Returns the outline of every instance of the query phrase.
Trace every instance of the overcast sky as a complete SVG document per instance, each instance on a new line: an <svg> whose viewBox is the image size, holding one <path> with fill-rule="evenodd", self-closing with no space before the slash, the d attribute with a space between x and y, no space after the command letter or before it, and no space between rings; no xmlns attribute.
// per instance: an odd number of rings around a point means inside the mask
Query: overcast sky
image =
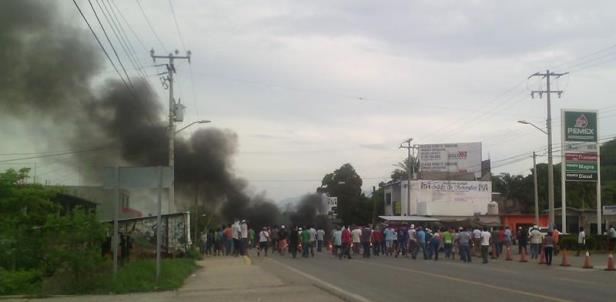
<svg viewBox="0 0 616 302"><path fill-rule="evenodd" d="M572 71L570 75L554 83L554 87L565 91L562 98L553 100L554 142L560 144L560 108L600 109L600 137L616 136L615 68L616 45L616 2L611 1L290 1L172 0L182 39L178 35L168 0L140 0L163 44L159 43L148 26L135 0L114 0L148 50L152 47L162 54L176 48L192 50L192 86L190 72L186 64L178 64L177 94L188 107L186 120L211 119L211 126L233 129L239 134L240 145L235 164L236 173L250 181L252 192L266 191L269 197L279 200L314 191L323 176L347 162L353 165L364 180L364 191L388 178L394 164L404 159L406 152L398 148L401 141L410 137L417 143L483 142L483 158L493 159L494 172L527 173L531 167L530 152L545 149L547 137L531 127L518 124L516 120L528 120L545 127L546 100L530 99L529 90L545 88L540 80L526 80L530 74L550 68L557 72ZM65 1L66 22L86 28L70 1ZM149 54L131 34L144 65L151 65ZM529 155L527 159L499 167L499 161L525 153ZM160 101L165 103L166 91L159 89ZM152 83L159 87L159 81L152 76ZM72 174L63 178L75 181Z"/></svg>

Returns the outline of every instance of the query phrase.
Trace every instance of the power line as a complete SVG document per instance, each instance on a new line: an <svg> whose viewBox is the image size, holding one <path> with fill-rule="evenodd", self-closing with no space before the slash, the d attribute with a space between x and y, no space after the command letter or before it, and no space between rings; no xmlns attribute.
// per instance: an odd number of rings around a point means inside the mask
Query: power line
<svg viewBox="0 0 616 302"><path fill-rule="evenodd" d="M88 4L89 3L96 18L109 44L112 49L119 64L127 78L127 80L130 84L130 88L131 86L134 90L134 86L123 64L120 59L118 54L102 23L91 1L92 0L88 0Z"/></svg>
<svg viewBox="0 0 616 302"><path fill-rule="evenodd" d="M186 47L181 33L179 25L177 19L174 7L172 1L173 0L168 0L169 5L173 18L178 36L184 51L186 51Z"/></svg>
<svg viewBox="0 0 616 302"><path fill-rule="evenodd" d="M145 20L151 31L155 37L162 48L162 49L167 50L169 49L164 45L164 44L155 30L145 12L139 0L135 0L138 5L141 12Z"/></svg>
<svg viewBox="0 0 616 302"><path fill-rule="evenodd" d="M134 58L130 51L130 47L128 42L124 38L125 34L118 21L117 20L115 13L109 10L104 0L95 0L105 19L111 28L114 35L116 39L119 43L126 56L129 60L131 64L141 75L145 79L145 75L142 69L139 64Z"/></svg>
<svg viewBox="0 0 616 302"><path fill-rule="evenodd" d="M73 2L80 14L82 18L85 22L96 40L98 44L113 67L115 71L123 83L126 87L126 88L130 90L130 88L128 84L124 79L114 62L111 58L98 36L85 16L76 1L77 0L73 0Z"/></svg>

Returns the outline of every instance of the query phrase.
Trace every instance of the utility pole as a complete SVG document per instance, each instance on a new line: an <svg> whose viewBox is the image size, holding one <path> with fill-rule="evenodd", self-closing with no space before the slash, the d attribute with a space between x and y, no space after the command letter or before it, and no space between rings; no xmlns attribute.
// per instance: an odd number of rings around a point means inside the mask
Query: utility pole
<svg viewBox="0 0 616 302"><path fill-rule="evenodd" d="M175 179L174 164L175 150L174 146L176 130L175 129L175 122L181 122L183 119L183 105L176 103L173 94L173 87L174 81L173 76L176 71L174 65L174 60L179 59L186 59L190 64L191 52L188 50L185 56L179 56L179 51L175 49L175 54L170 53L166 56L162 55L155 55L153 48L150 52L152 58L155 63L157 59L168 59L168 63L163 65L167 67L166 77L162 76L163 86L164 88L168 88L169 92L169 119L168 123L169 153L169 165L172 175L169 190L168 213L175 209L174 190Z"/></svg>
<svg viewBox="0 0 616 302"><path fill-rule="evenodd" d="M552 146L552 135L551 102L551 94L554 93L560 98L563 92L562 90L555 91L551 90L550 81L551 77L559 78L564 75L568 74L568 72L564 73L556 73L546 70L545 74L538 72L529 76L529 79L536 76L542 77L546 79L546 90L536 90L531 92L531 97L534 98L535 94L538 94L541 99L544 93L547 97L547 114L546 125L548 140L548 197L549 217L548 226L549 228L554 227L554 180L553 169ZM562 208L560 213L563 213Z"/></svg>
<svg viewBox="0 0 616 302"><path fill-rule="evenodd" d="M534 223L535 225L539 226L539 218L538 199L538 191L537 172L538 174L536 163L536 154L534 150L533 152L533 171L534 191L534 212L535 216Z"/></svg>
<svg viewBox="0 0 616 302"><path fill-rule="evenodd" d="M414 139L410 138L404 141L403 141L399 148L402 149L407 149L408 155L408 163L409 167L407 167L407 214L411 216L410 189L411 191L411 181L414 168L414 164L411 160L411 150L416 148L415 146L411 145L411 141Z"/></svg>

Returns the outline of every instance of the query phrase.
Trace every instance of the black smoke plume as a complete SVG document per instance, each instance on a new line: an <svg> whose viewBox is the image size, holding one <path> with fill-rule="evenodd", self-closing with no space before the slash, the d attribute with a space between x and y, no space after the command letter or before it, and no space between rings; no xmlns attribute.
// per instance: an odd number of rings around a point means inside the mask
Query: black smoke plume
<svg viewBox="0 0 616 302"><path fill-rule="evenodd" d="M104 80L101 74L106 63L102 53L89 31L66 23L52 1L34 0L2 0L0 4L0 61L2 65L0 76L0 124L4 127L19 125L26 128L33 139L43 139L51 150L88 150L74 154L68 164L74 167L87 166L87 170L81 172L84 178L94 181L103 167L119 165L142 166L167 165L168 155L165 108L160 103L147 81L132 77L133 88L129 88L119 80ZM244 193L247 183L234 175L231 160L237 150L238 138L234 131L209 127L194 132L189 139L178 138L176 142L176 200L191 200L196 193L200 204L220 212L226 221L236 218L245 218L265 224L275 222L279 213L277 208L262 195L251 198Z"/></svg>

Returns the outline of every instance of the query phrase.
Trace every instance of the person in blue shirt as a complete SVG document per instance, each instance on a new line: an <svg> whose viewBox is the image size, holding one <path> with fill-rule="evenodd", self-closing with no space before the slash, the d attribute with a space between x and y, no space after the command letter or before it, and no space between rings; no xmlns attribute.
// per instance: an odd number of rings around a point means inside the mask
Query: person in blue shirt
<svg viewBox="0 0 616 302"><path fill-rule="evenodd" d="M423 227L420 226L417 231L418 244L420 249L421 249L425 260L427 260L426 245L426 234L423 228Z"/></svg>
<svg viewBox="0 0 616 302"><path fill-rule="evenodd" d="M391 256L393 253L393 247L394 241L396 238L396 234L394 230L390 227L387 227L384 232L386 244L386 248L387 248L386 254Z"/></svg>

